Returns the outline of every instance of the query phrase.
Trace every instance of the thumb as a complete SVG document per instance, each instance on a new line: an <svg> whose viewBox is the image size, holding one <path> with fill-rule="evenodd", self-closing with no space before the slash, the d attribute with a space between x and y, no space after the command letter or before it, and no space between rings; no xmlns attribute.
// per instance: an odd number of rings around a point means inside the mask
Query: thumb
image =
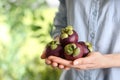
<svg viewBox="0 0 120 80"><path fill-rule="evenodd" d="M73 61L73 65L84 64L86 64L91 63L91 59L88 57L83 57L85 58L80 58Z"/></svg>

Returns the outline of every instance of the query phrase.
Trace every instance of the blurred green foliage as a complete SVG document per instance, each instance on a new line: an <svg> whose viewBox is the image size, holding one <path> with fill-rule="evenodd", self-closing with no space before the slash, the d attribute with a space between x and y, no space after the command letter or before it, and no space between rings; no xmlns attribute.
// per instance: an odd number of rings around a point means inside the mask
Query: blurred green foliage
<svg viewBox="0 0 120 80"><path fill-rule="evenodd" d="M45 0L28 0L30 1L24 0L0 0L0 80L58 80L58 79L60 75L61 71L57 69L54 69L46 65L45 66L44 60L40 59L40 56L45 46L48 42L52 40L51 36L50 38L50 33L52 29L53 27L54 29L53 23L53 19L55 15L55 13L57 9L55 8L49 8L46 3Z"/></svg>

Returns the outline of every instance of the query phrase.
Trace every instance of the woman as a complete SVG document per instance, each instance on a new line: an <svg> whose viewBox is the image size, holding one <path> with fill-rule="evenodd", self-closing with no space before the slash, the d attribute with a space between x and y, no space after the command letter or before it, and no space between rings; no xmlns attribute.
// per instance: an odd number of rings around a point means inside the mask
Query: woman
<svg viewBox="0 0 120 80"><path fill-rule="evenodd" d="M120 9L119 11L120 4L120 0L60 0L59 12L56 15L54 23L56 27L56 30L55 30L53 35L54 37L59 36L60 32L60 29L67 26L68 25L72 25L73 27L77 32L79 36L79 41L84 41L91 42L93 46L94 51L90 53L89 54L88 56L84 58L80 58L73 61L70 61L62 59L57 57L51 56L47 58L46 58L44 54L43 53L42 58L46 60L46 63L52 66L57 67L61 69L65 69L62 74L60 78L60 80L119 80L120 78L119 73L120 75L120 46L119 48L120 42Z"/></svg>

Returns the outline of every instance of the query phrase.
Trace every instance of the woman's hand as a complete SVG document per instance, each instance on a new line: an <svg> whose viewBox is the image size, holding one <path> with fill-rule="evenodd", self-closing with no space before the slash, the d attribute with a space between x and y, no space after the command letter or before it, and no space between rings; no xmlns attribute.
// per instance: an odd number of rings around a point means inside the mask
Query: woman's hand
<svg viewBox="0 0 120 80"><path fill-rule="evenodd" d="M112 56L109 57L109 55L102 55L101 53L97 52L93 52L89 53L89 55L85 57L77 59L73 61L66 60L58 57L52 56L51 56L47 58L46 58L44 53L41 57L42 58L44 58L46 63L47 64L51 65L51 66L60 68L61 69L68 69L73 68L81 70L93 69L102 68L106 68L113 67L114 63L114 60L112 60Z"/></svg>
<svg viewBox="0 0 120 80"><path fill-rule="evenodd" d="M45 59L45 63L49 65L50 65L55 68L56 67L60 69L62 69L69 70L72 64L72 61L69 61L55 56L49 56L47 59L45 55L45 50L41 56L41 59Z"/></svg>
<svg viewBox="0 0 120 80"><path fill-rule="evenodd" d="M67 65L69 62L68 60L68 63L66 59L66 62L65 60L58 57L52 56L51 56L47 58L45 54L46 54L45 50L44 49L42 56L41 54L41 59L45 59L45 63L48 65L51 65L53 67L57 67L61 69L66 69L67 70L71 68L65 65L61 65L65 62ZM59 36L56 36L54 39L54 40L59 41ZM57 59L58 62L56 62ZM60 64L58 63L61 62Z"/></svg>
<svg viewBox="0 0 120 80"><path fill-rule="evenodd" d="M61 58L53 56L49 56L48 59L45 54L46 54L45 50L44 49L42 56L41 54L41 59L45 59L45 63L48 65L51 65L54 69L56 67L60 69L66 69L66 70L70 69L69 63L70 64L73 62L65 60ZM57 36L53 39L59 41L59 36ZM67 64L67 65L66 66L66 64Z"/></svg>
<svg viewBox="0 0 120 80"><path fill-rule="evenodd" d="M102 53L96 52L93 52L89 53L90 54L86 57L77 59L73 61L73 66L71 67L78 69L84 70L89 69L103 68L106 68L111 67L112 60L110 59L106 56L101 54Z"/></svg>

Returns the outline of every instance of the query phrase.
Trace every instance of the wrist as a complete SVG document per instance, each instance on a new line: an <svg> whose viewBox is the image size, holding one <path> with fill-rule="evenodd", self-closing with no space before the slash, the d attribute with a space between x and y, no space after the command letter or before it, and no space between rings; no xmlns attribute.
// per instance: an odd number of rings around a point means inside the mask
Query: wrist
<svg viewBox="0 0 120 80"><path fill-rule="evenodd" d="M106 67L108 68L113 67L120 67L120 61L119 63L120 59L120 54L107 54L109 55L105 55L107 62L105 63L107 63Z"/></svg>

